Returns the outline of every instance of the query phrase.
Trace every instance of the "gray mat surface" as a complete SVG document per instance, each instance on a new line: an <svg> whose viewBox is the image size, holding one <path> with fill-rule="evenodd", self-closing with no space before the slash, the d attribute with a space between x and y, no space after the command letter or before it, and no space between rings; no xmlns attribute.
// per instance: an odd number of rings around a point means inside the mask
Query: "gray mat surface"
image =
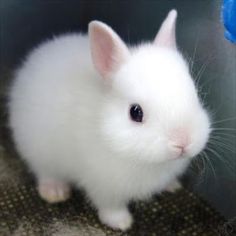
<svg viewBox="0 0 236 236"><path fill-rule="evenodd" d="M37 193L32 176L27 172L25 167L22 162L13 153L9 154L2 147L0 150L0 236L23 236L28 235L33 236L59 236L63 235L68 236L85 236L94 235L98 236L109 235L116 235L155 236L153 235L162 236L213 236L224 235L225 229L225 221L223 217L213 209L205 202L187 190L183 189L173 194L169 193L164 193L147 202L142 202L132 203L130 207L135 219L132 229L125 233L114 231L99 223L95 210L91 208L89 204L82 193L78 191L74 191L71 199L64 203L51 205L40 199ZM231 231L229 235L234 235L235 231Z"/></svg>

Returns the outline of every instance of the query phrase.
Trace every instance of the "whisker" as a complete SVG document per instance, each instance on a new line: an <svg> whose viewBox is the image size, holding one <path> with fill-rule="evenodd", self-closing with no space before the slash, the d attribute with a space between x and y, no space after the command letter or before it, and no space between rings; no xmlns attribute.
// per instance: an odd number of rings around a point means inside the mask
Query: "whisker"
<svg viewBox="0 0 236 236"><path fill-rule="evenodd" d="M235 138L236 136L236 134L230 133L226 133L222 131L216 131L211 133L211 137L214 137L216 135L222 136L222 138L227 138L225 137L230 138L230 137Z"/></svg>
<svg viewBox="0 0 236 236"><path fill-rule="evenodd" d="M216 124L221 123L228 121L231 121L236 119L236 115L235 117L233 117L221 120L213 122L212 124Z"/></svg>
<svg viewBox="0 0 236 236"><path fill-rule="evenodd" d="M223 141L223 140L227 142L231 142L236 141L236 140L233 139L236 137L236 135L232 134L217 133L213 133L215 134L211 134L210 139L213 138L217 138Z"/></svg>
<svg viewBox="0 0 236 236"><path fill-rule="evenodd" d="M216 180L216 171L215 171L213 166L206 152L203 152L204 156L206 159L206 160L210 165L212 171L215 178Z"/></svg>
<svg viewBox="0 0 236 236"><path fill-rule="evenodd" d="M191 163L190 167L191 169L194 173L194 174L198 176L198 180L196 184L200 184L199 180L203 181L204 177L206 176L205 171L206 173L206 163L205 165L206 159L205 161L203 154L204 156L203 152L205 151L202 151Z"/></svg>
<svg viewBox="0 0 236 236"><path fill-rule="evenodd" d="M220 161L221 161L227 166L228 163L228 167L230 171L234 171L233 170L228 160L224 159L222 159L222 157L218 154L220 153L218 153L214 150L211 148L207 147L206 150L210 151L212 153L217 157L218 157Z"/></svg>
<svg viewBox="0 0 236 236"><path fill-rule="evenodd" d="M212 131L224 130L227 131L236 131L236 128L225 127L227 128L215 127L217 128L213 128Z"/></svg>
<svg viewBox="0 0 236 236"><path fill-rule="evenodd" d="M212 110L211 113L211 114L214 118L219 112L220 111L222 110L223 103L221 102L216 109Z"/></svg>
<svg viewBox="0 0 236 236"><path fill-rule="evenodd" d="M196 57L196 53L198 45L199 35L196 40L196 42L194 48L193 54L190 66L190 71L192 75L194 65L195 57Z"/></svg>
<svg viewBox="0 0 236 236"><path fill-rule="evenodd" d="M234 133L228 133L228 130L216 130L212 129L211 132L212 133L217 133L222 134L220 133L225 134L234 135ZM236 136L236 131L235 134Z"/></svg>
<svg viewBox="0 0 236 236"><path fill-rule="evenodd" d="M209 138L210 142L212 140L214 141L215 140L226 145L232 146L231 145L235 146L234 145L234 139L231 138L233 137L224 136L214 135L213 137L213 135Z"/></svg>
<svg viewBox="0 0 236 236"><path fill-rule="evenodd" d="M207 67L215 58L212 56L213 57L209 57L206 62L207 63L203 63L200 69L199 70L199 71L196 76L195 79L197 87L199 87L200 81Z"/></svg>
<svg viewBox="0 0 236 236"><path fill-rule="evenodd" d="M199 156L201 157L200 160L202 161L203 167L201 174L202 173L204 173L206 169L206 165L205 161L204 156ZM204 153L206 151L201 152ZM205 154L203 154L203 155L204 155Z"/></svg>
<svg viewBox="0 0 236 236"><path fill-rule="evenodd" d="M224 150L224 149L233 153L236 153L236 150L232 149L231 146L224 143L219 142L218 140L214 140L214 142L209 141L209 144L211 144L215 146L216 144L218 148L219 147Z"/></svg>
<svg viewBox="0 0 236 236"><path fill-rule="evenodd" d="M197 173L198 179L197 184L199 184L204 181L205 175L206 177L206 163L205 163L206 161L204 157L203 150L203 152L199 154L197 158L195 160L194 164L198 165L197 166Z"/></svg>
<svg viewBox="0 0 236 236"><path fill-rule="evenodd" d="M195 78L197 86L198 87L200 87L199 84L203 74L205 71L207 67L208 63L204 63L201 67Z"/></svg>
<svg viewBox="0 0 236 236"><path fill-rule="evenodd" d="M236 136L228 137L230 136L222 136L218 134L214 134L216 135L212 135L209 139L210 140L214 140L214 139L219 141L223 143L225 142L225 144L232 144L233 146L234 142L234 139L231 138Z"/></svg>

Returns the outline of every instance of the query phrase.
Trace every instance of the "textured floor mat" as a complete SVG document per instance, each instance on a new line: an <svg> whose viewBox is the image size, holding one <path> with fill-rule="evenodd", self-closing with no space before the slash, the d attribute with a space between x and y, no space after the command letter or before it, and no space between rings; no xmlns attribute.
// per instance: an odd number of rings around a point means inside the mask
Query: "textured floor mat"
<svg viewBox="0 0 236 236"><path fill-rule="evenodd" d="M26 171L21 161L17 158L10 156L2 149L0 152L0 236L22 236L27 235L42 236L85 236L94 235L98 236L111 235L156 236L213 236L224 235L223 232L225 224L225 219L205 202L193 194L184 189L172 194L168 193L164 193L147 202L138 202L131 204L130 208L135 218L135 222L131 230L125 233L114 231L100 224L95 211L84 198L83 194L78 191L74 191L71 199L67 202L53 205L48 204L39 198L34 185L32 178ZM229 235L235 235L232 229Z"/></svg>

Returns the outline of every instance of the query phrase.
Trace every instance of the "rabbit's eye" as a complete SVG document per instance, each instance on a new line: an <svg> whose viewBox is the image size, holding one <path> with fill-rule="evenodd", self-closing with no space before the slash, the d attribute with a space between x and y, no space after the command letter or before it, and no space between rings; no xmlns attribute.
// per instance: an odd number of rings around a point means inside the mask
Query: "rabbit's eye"
<svg viewBox="0 0 236 236"><path fill-rule="evenodd" d="M138 122L142 122L143 118L143 112L141 106L138 104L132 104L130 108L130 116L133 121Z"/></svg>

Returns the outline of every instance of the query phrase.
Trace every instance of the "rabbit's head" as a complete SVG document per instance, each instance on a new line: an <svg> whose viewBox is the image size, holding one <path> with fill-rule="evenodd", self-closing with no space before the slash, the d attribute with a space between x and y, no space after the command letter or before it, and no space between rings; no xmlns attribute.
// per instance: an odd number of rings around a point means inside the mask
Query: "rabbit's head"
<svg viewBox="0 0 236 236"><path fill-rule="evenodd" d="M128 48L116 33L109 27L103 23L94 21L89 24L89 35L92 58L95 68L101 76L106 88L104 96L104 105L101 109L101 131L104 139L112 150L127 158L149 162L158 162L182 158L189 158L193 157L203 150L208 140L210 129L210 122L208 114L204 109L198 97L194 82L189 72L188 65L176 47L175 28L177 12L172 9L162 24L160 29L153 42L142 44L133 48Z"/></svg>

